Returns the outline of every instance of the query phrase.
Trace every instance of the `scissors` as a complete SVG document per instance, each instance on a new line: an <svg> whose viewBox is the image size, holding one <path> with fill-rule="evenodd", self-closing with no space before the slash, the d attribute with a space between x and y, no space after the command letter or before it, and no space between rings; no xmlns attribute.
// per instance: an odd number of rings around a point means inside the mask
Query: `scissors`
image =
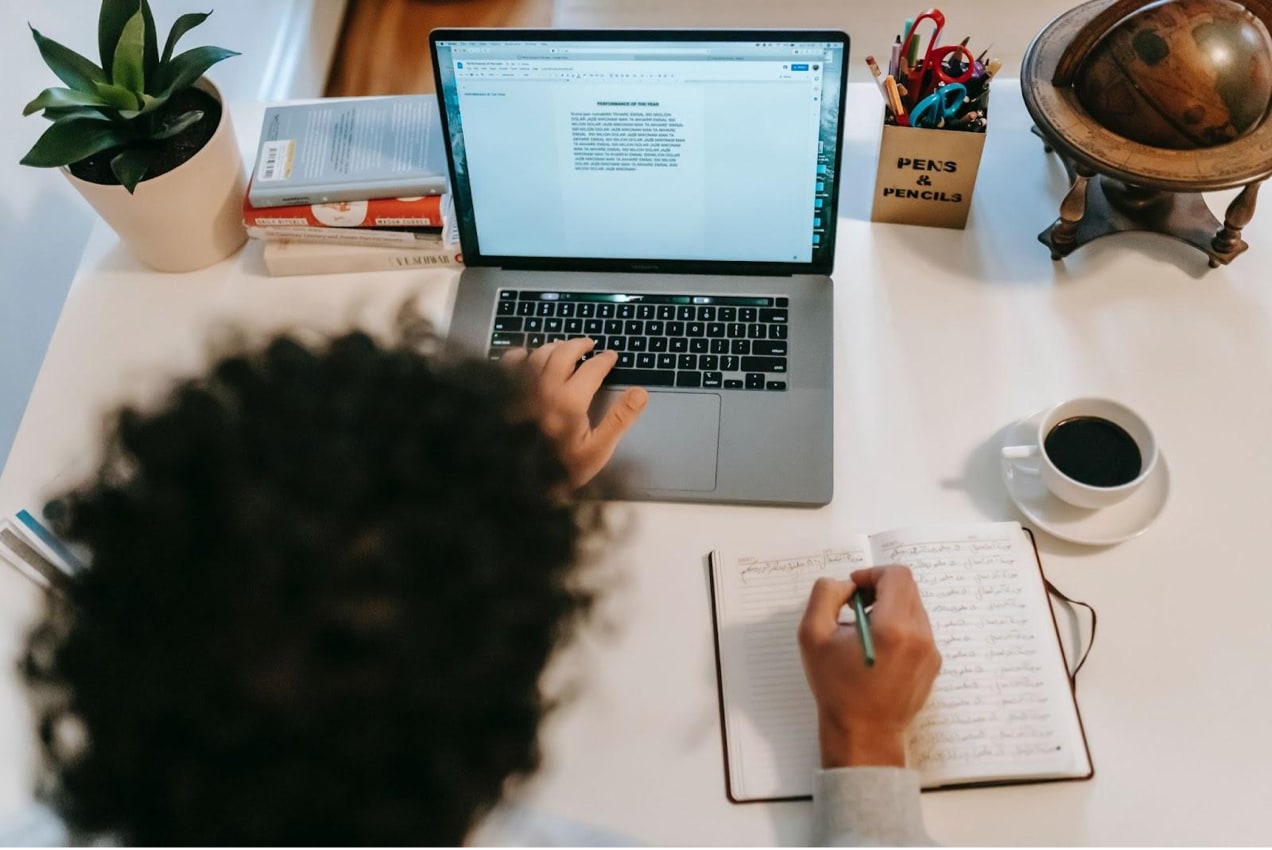
<svg viewBox="0 0 1272 850"><path fill-rule="evenodd" d="M918 102L910 112L910 126L925 128L937 128L956 117L962 109L967 92L966 87L960 83L954 82L940 87Z"/></svg>
<svg viewBox="0 0 1272 850"><path fill-rule="evenodd" d="M939 9L932 8L924 12L914 19L902 45L900 56L906 56L912 40L919 39L918 28L922 21L929 20L934 24L934 30L924 55L909 71L907 78L907 88L912 98L917 102L941 83L963 83L972 78L975 72L975 56L963 45L937 46L945 24L945 17Z"/></svg>

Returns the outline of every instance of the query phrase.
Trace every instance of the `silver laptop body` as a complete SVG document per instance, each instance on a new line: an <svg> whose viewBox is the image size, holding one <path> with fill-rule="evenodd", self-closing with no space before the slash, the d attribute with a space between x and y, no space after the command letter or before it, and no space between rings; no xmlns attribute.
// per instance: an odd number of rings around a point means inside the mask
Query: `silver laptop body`
<svg viewBox="0 0 1272 850"><path fill-rule="evenodd" d="M621 444L614 460L633 499L816 506L830 502L833 483L833 263L848 37L836 31L613 30L435 30L430 41L446 133L455 205L465 262L447 337L471 353L497 358L504 349L586 334L621 352L614 387L639 383L650 390L650 403ZM598 417L618 393L601 392L592 414Z"/></svg>

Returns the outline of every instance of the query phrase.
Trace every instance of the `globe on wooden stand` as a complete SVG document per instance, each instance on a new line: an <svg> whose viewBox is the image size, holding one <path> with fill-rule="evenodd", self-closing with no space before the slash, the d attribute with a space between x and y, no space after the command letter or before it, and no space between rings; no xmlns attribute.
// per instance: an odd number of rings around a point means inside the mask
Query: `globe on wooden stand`
<svg viewBox="0 0 1272 850"><path fill-rule="evenodd" d="M1021 82L1025 103L1048 152L1058 152L1071 182L1056 221L1038 236L1056 261L1099 236L1128 231L1151 231L1179 238L1209 255L1211 268L1228 263L1248 247L1241 234L1253 216L1259 185L1272 174L1272 121L1267 120L1272 91L1272 0L1093 0L1057 17L1034 38L1022 62ZM1228 207L1223 224L1209 211L1201 192L1242 188Z"/></svg>

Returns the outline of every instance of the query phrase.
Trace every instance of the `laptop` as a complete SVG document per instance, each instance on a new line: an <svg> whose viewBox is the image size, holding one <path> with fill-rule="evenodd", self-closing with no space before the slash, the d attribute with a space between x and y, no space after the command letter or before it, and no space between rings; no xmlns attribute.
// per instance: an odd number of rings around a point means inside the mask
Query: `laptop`
<svg viewBox="0 0 1272 850"><path fill-rule="evenodd" d="M833 263L849 38L839 31L438 29L429 37L447 142L453 199L464 259L448 338L472 353L496 359L508 350L586 335L620 355L608 387L646 386L651 398L639 421L626 433L615 456L631 498L663 501L815 506L830 502L833 486ZM604 388L591 412L598 418L621 390Z"/></svg>

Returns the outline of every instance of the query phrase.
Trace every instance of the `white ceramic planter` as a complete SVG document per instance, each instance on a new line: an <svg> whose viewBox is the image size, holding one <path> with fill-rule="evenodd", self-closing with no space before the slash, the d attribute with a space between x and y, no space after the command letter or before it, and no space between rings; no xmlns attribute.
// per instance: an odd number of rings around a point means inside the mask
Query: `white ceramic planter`
<svg viewBox="0 0 1272 850"><path fill-rule="evenodd" d="M241 206L247 187L240 150L232 127L229 109L216 86L203 77L195 85L215 97L222 105L221 121L210 141L188 161L164 175L138 183L132 195L119 185L104 185L80 180L63 167L62 172L140 261L162 272L183 272L202 268L229 256L246 241Z"/></svg>

